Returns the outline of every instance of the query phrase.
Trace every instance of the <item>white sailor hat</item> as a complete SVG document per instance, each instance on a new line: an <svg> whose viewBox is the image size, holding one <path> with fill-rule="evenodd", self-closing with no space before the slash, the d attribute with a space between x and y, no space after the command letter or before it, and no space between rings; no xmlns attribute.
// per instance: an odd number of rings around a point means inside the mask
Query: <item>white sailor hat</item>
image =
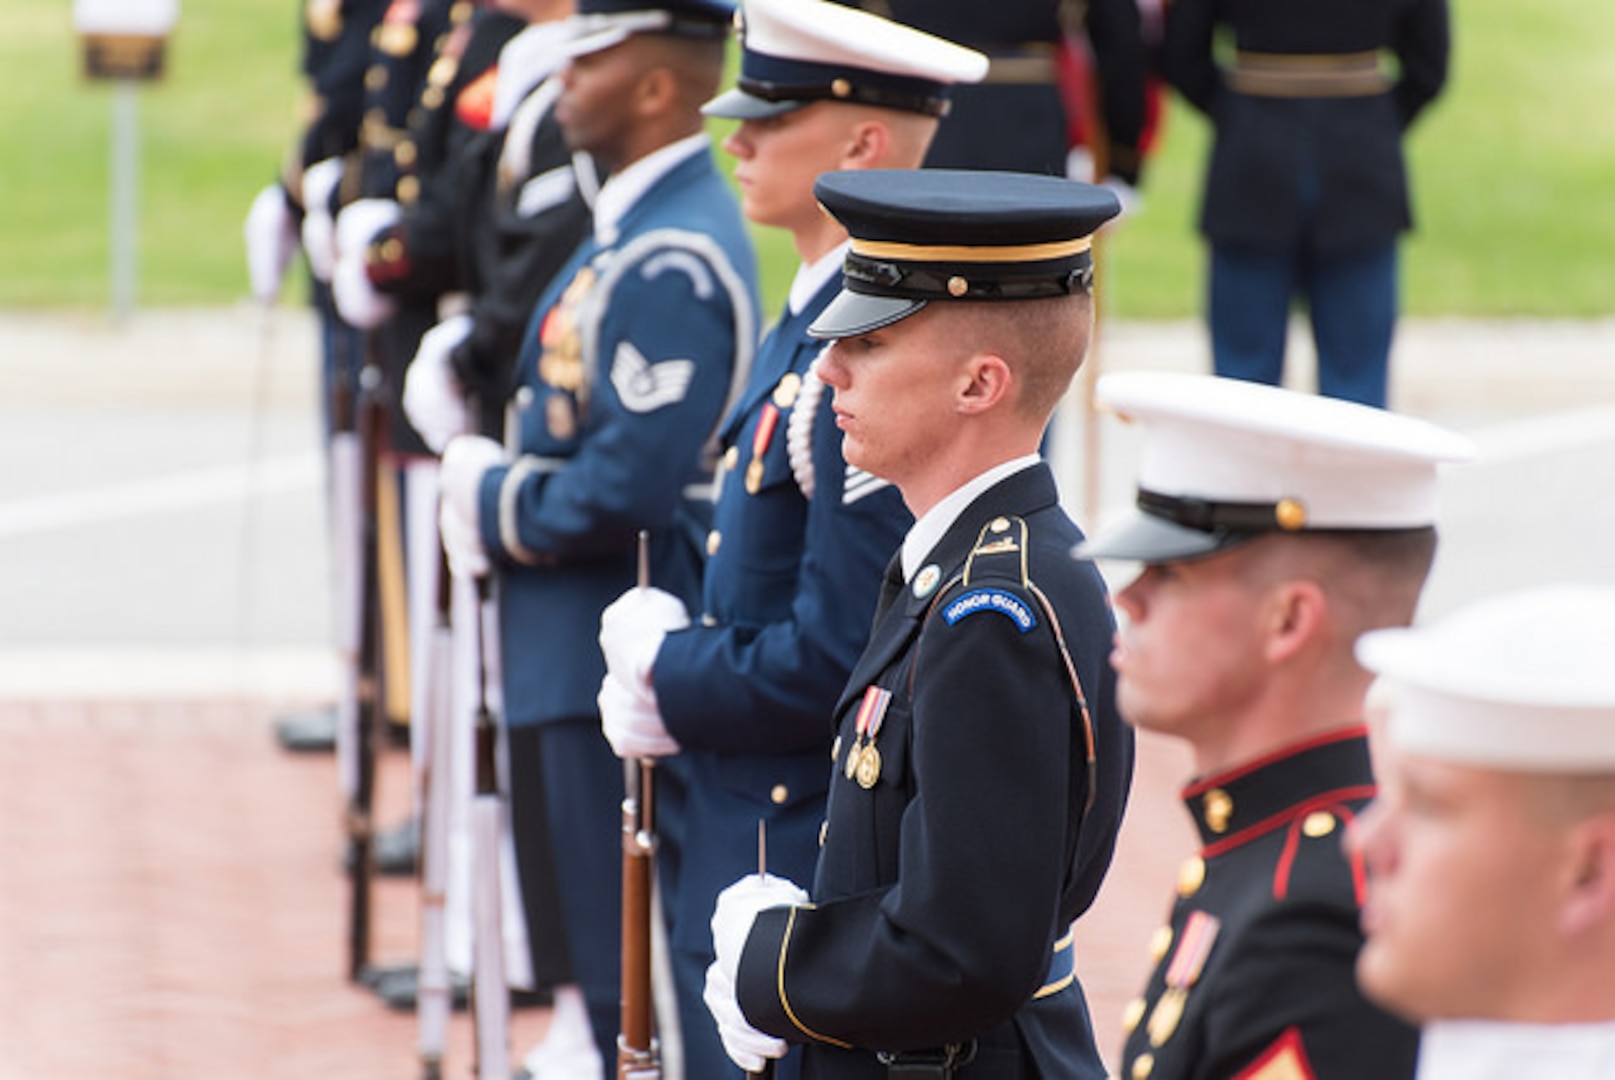
<svg viewBox="0 0 1615 1080"><path fill-rule="evenodd" d="M704 40L722 41L727 38L735 18L734 0L579 0L568 24L567 40L560 48L567 57L587 56L619 44L634 34L650 33Z"/></svg>
<svg viewBox="0 0 1615 1080"><path fill-rule="evenodd" d="M1436 759L1515 772L1613 773L1615 762L1615 588L1567 584L1541 587L1477 602L1428 627L1377 630L1358 638L1357 657L1367 669L1387 678L1393 692L1384 734L1400 750Z"/></svg>
<svg viewBox="0 0 1615 1080"><path fill-rule="evenodd" d="M1138 372L1106 375L1097 382L1097 401L1124 419L1143 424L1143 443L1137 481L1137 512L1073 551L1078 558L1112 558L1157 562L1197 558L1271 532L1401 530L1432 526L1436 521L1438 464L1468 460L1475 454L1470 440L1425 421L1350 402L1213 376Z"/></svg>
<svg viewBox="0 0 1615 1080"><path fill-rule="evenodd" d="M743 0L739 19L742 50L737 87L717 97L702 109L707 116L745 120L777 115L817 100L840 100L938 116L947 112L949 85L979 82L987 74L988 58L981 53L859 9L821 0Z"/></svg>

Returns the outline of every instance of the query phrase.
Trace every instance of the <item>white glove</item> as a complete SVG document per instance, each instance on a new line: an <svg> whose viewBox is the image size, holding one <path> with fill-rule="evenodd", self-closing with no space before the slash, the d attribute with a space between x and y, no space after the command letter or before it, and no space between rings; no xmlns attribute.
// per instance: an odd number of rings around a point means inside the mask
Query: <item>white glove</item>
<svg viewBox="0 0 1615 1080"><path fill-rule="evenodd" d="M808 893L791 881L771 874L749 875L722 891L717 899L711 925L716 960L707 970L703 998L715 1020L728 1056L745 1071L762 1071L764 1059L782 1057L788 1047L784 1041L757 1030L745 1018L736 998L735 983L742 951L758 913L769 908L807 903Z"/></svg>
<svg viewBox="0 0 1615 1080"><path fill-rule="evenodd" d="M327 158L310 166L304 171L302 183L302 200L305 211L301 233L302 243L313 277L324 283L330 283L336 257L334 221L330 212L330 198L343 173L343 161L339 158Z"/></svg>
<svg viewBox="0 0 1615 1080"><path fill-rule="evenodd" d="M453 574L460 578L481 577L488 573L490 565L480 532L479 494L483 475L491 467L504 461L504 449L495 441L479 435L462 435L451 440L445 448L439 472L440 497L439 524L443 545Z"/></svg>
<svg viewBox="0 0 1615 1080"><path fill-rule="evenodd" d="M293 223L284 189L277 183L262 190L253 201L244 223L244 235L251 290L254 298L265 305L272 304L278 298L284 277L298 246L298 232Z"/></svg>
<svg viewBox="0 0 1615 1080"><path fill-rule="evenodd" d="M1115 193L1121 206L1120 214L1109 224L1115 224L1143 211L1145 203L1142 194L1132 185L1112 173L1101 180L1099 185Z"/></svg>
<svg viewBox="0 0 1615 1080"><path fill-rule="evenodd" d="M1095 162L1092 153L1086 145L1079 144L1068 149L1066 164L1066 175L1068 179L1084 183L1094 183Z"/></svg>
<svg viewBox="0 0 1615 1080"><path fill-rule="evenodd" d="M726 1053L734 1064L747 1073L763 1073L766 1059L782 1058L789 1048L784 1040L758 1030L747 1021L738 1003L732 979L715 962L707 969L703 999L714 1020Z"/></svg>
<svg viewBox="0 0 1615 1080"><path fill-rule="evenodd" d="M471 332L472 316L461 313L434 326L423 335L415 357L407 367L402 396L402 407L411 424L430 448L440 454L451 438L470 431L470 420L463 393L450 365L450 354Z"/></svg>
<svg viewBox="0 0 1615 1080"><path fill-rule="evenodd" d="M652 668L663 639L668 632L689 627L690 619L683 602L671 594L656 588L645 587L629 589L602 612L599 639L609 673L629 688L643 687L650 692Z"/></svg>
<svg viewBox="0 0 1615 1080"><path fill-rule="evenodd" d="M1142 196L1135 187L1114 174L1110 174L1099 180L1094 180L1095 162L1092 153L1085 145L1071 147L1067 154L1066 174L1069 179L1086 183L1094 183L1111 191L1117 196L1120 203L1120 214L1106 226L1115 225L1132 214L1142 212L1144 204Z"/></svg>
<svg viewBox="0 0 1615 1080"><path fill-rule="evenodd" d="M678 754L682 749L677 741L668 733L653 694L627 687L619 679L608 673L603 679L597 700L602 720L602 730L617 756L626 759L667 757Z"/></svg>
<svg viewBox="0 0 1615 1080"><path fill-rule="evenodd" d="M367 248L373 239L400 219L402 211L396 201L377 199L362 199L343 208L336 220L336 260L331 279L333 298L339 313L349 325L362 329L372 329L393 316L397 309L396 300L377 292L369 278L366 263Z"/></svg>

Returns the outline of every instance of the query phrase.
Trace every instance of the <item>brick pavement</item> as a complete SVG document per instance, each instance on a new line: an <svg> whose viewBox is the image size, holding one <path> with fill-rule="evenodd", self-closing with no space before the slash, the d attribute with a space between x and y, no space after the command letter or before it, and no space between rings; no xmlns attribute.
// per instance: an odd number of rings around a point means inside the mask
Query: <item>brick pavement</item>
<svg viewBox="0 0 1615 1080"><path fill-rule="evenodd" d="M340 871L340 801L330 756L288 756L273 745L267 704L193 702L0 703L0 735L9 767L0 803L0 1080L190 1080L194 1078L392 1080L420 1075L413 1013L394 1012L346 981L346 883ZM411 881L377 880L374 955L381 963L409 958L415 950L415 887ZM397 820L407 802L408 758L391 751L381 764L378 803L382 821ZM462 1012L452 1022L447 1076L470 1076L470 1019ZM532 1044L548 1021L548 1010L523 1009L515 1014L515 1053Z"/></svg>
<svg viewBox="0 0 1615 1080"><path fill-rule="evenodd" d="M413 1014L389 1011L344 979L347 887L339 869L341 808L330 756L286 755L270 739L271 706L263 702L0 702L0 735L10 767L0 800L0 1080L190 1080L194 1078L396 1080L420 1075ZM1189 834L1174 797L1187 766L1176 746L1145 736L1136 793L1116 870L1079 936L1079 961L1107 1056L1116 1050L1119 1012L1146 972L1145 944L1164 911L1178 860L1188 850ZM414 955L416 889L411 881L377 881L375 956L385 962ZM383 760L378 782L380 820L396 821L407 804L408 757L393 750ZM462 1012L452 1020L447 1076L471 1076L470 1021ZM548 1010L515 1012L515 1054L541 1036Z"/></svg>

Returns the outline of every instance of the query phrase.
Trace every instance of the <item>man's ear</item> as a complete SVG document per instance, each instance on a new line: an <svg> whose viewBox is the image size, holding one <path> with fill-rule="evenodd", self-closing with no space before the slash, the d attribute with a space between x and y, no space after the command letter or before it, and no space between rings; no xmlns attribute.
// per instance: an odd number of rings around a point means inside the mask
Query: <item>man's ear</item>
<svg viewBox="0 0 1615 1080"><path fill-rule="evenodd" d="M1571 831L1567 840L1571 861L1568 889L1560 913L1560 929L1566 938L1573 939L1598 928L1615 923L1615 812L1604 812L1577 824Z"/></svg>
<svg viewBox="0 0 1615 1080"><path fill-rule="evenodd" d="M1328 604L1324 590L1315 582L1303 578L1283 582L1272 589L1265 617L1266 657L1271 662L1280 662L1291 658L1311 643L1324 628L1327 620Z"/></svg>
<svg viewBox="0 0 1615 1080"><path fill-rule="evenodd" d="M635 84L633 92L636 111L640 116L652 116L665 112L678 98L678 80L672 69L666 66L655 66L644 72Z"/></svg>
<svg viewBox="0 0 1615 1080"><path fill-rule="evenodd" d="M842 152L839 167L843 169L866 169L878 167L887 161L891 140L891 133L887 125L875 120L865 119L857 122L852 129Z"/></svg>
<svg viewBox="0 0 1615 1080"><path fill-rule="evenodd" d="M962 371L956 399L960 413L975 414L986 412L1007 402L1013 386L1013 373L1005 359L993 353L975 353L968 358Z"/></svg>

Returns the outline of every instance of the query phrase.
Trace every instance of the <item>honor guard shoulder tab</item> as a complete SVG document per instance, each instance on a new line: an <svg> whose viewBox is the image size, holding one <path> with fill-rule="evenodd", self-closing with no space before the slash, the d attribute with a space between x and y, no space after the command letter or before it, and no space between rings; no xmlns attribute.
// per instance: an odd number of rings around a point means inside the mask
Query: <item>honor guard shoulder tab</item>
<svg viewBox="0 0 1615 1080"><path fill-rule="evenodd" d="M939 601L941 618L951 627L972 614L994 612L1010 619L1022 634L1032 630L1040 620L1027 569L1027 526L1022 518L999 516L984 525L956 583Z"/></svg>

